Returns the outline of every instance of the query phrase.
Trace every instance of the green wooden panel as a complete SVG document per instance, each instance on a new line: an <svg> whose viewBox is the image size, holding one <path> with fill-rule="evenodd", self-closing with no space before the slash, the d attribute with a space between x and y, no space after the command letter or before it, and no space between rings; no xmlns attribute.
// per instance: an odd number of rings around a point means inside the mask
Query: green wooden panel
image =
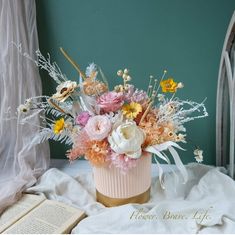
<svg viewBox="0 0 235 235"><path fill-rule="evenodd" d="M178 97L192 99L199 102L207 97L206 105L210 116L206 119L198 120L186 125L188 138L201 147L205 153L205 164L215 164L215 113L217 77L220 58L223 42L229 21L235 8L235 0L37 0L37 13L40 48L43 53L49 52L51 56L58 64L62 70L69 78L74 80L78 79L77 73L65 59L59 51L60 46L66 49L69 53L84 69L88 63L93 61L101 66L112 86L117 83L116 70L126 67L130 69L134 84L141 88L146 88L149 75L161 76L163 69L167 69L169 75L174 77L177 81L182 81L186 87L178 93ZM54 83L43 71L42 75L44 94L53 94L55 87ZM63 145L51 143L51 153L53 158L63 158L65 151ZM180 153L185 163L193 161L192 146L188 144L184 146L188 151Z"/></svg>

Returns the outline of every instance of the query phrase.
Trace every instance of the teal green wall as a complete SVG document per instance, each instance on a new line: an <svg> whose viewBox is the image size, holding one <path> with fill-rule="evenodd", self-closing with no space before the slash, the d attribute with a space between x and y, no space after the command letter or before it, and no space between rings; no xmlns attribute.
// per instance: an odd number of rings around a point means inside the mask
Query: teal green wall
<svg viewBox="0 0 235 235"><path fill-rule="evenodd" d="M207 97L206 105L210 116L206 119L197 120L187 125L188 138L192 140L204 150L205 164L215 164L215 114L217 78L220 56L227 27L235 7L235 0L37 0L37 13L40 48L43 53L49 52L65 74L71 79L78 79L77 73L58 51L61 45L80 65L84 70L88 63L93 61L101 66L112 86L116 83L116 71L120 68L130 68L134 84L141 88L146 89L149 74L159 76L165 68L169 71L169 75L173 76L177 81L182 81L186 87L178 93L179 97L192 99L199 102ZM54 93L55 84L46 74L42 73L43 86L45 95ZM65 149L62 145L51 143L51 157L58 158L64 157ZM184 147L190 151L181 154L185 163L194 160L190 145Z"/></svg>

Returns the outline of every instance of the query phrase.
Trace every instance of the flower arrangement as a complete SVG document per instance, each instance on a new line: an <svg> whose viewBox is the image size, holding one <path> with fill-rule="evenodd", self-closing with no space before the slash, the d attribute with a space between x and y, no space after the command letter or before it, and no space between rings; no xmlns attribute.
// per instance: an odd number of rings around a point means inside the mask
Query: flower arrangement
<svg viewBox="0 0 235 235"><path fill-rule="evenodd" d="M37 144L48 139L56 140L72 146L67 155L68 159L72 161L83 156L94 166L103 167L115 166L125 173L131 168L135 167L139 159L144 156L143 152L149 152L153 154L156 161L159 165L158 158L170 163L165 151L169 150L173 157L176 164L186 178L184 168L179 156L174 148L180 148L179 143L186 143L186 137L184 124L195 119L205 117L208 115L204 104L186 100L181 100L175 96L176 92L185 86L180 82L176 82L173 78L166 78L167 71L165 70L159 80L151 76L146 90L137 89L131 82L132 78L128 69L118 70L117 74L120 84L110 90L106 77L100 68L93 63L89 65L84 73L65 51L61 48L63 54L78 72L79 76L79 81L71 81L62 73L56 63L51 63L50 56L46 59L38 50L36 53L37 57L37 61L33 60L18 47L19 51L25 56L32 60L39 68L46 70L58 85L55 93L51 97L47 96L34 97L27 99L25 103L19 106L18 111L21 116L21 123L30 123L30 118L39 115L42 120L42 124L32 140L32 144ZM197 161L202 161L202 150L196 149L194 152Z"/></svg>

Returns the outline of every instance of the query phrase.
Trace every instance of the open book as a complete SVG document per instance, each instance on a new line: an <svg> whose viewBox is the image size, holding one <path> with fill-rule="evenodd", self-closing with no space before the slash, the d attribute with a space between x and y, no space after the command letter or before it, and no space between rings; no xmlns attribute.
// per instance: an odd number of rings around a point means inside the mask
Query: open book
<svg viewBox="0 0 235 235"><path fill-rule="evenodd" d="M78 209L57 201L48 200L42 195L25 194L17 203L5 210L1 216L0 214L0 233L20 234L37 233L44 233L48 234L57 233L55 234L69 233L72 229L79 221L85 217L85 213Z"/></svg>

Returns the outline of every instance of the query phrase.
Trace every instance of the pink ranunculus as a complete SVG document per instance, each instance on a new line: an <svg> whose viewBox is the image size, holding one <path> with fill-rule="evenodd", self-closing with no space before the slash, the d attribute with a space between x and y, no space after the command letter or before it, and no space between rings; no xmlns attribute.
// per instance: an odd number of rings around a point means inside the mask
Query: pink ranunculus
<svg viewBox="0 0 235 235"><path fill-rule="evenodd" d="M91 140L102 140L107 137L111 130L111 123L108 117L100 115L96 115L98 116L91 117L88 121L85 127L85 131L86 131Z"/></svg>
<svg viewBox="0 0 235 235"><path fill-rule="evenodd" d="M84 126L86 125L88 121L91 116L89 113L90 112L85 111L83 112L82 112L77 116L75 120L76 124L83 126Z"/></svg>
<svg viewBox="0 0 235 235"><path fill-rule="evenodd" d="M103 111L107 113L108 112L114 112L120 109L124 102L124 98L122 93L118 93L113 91L109 92L108 92L102 95L97 99L97 103L101 109Z"/></svg>

